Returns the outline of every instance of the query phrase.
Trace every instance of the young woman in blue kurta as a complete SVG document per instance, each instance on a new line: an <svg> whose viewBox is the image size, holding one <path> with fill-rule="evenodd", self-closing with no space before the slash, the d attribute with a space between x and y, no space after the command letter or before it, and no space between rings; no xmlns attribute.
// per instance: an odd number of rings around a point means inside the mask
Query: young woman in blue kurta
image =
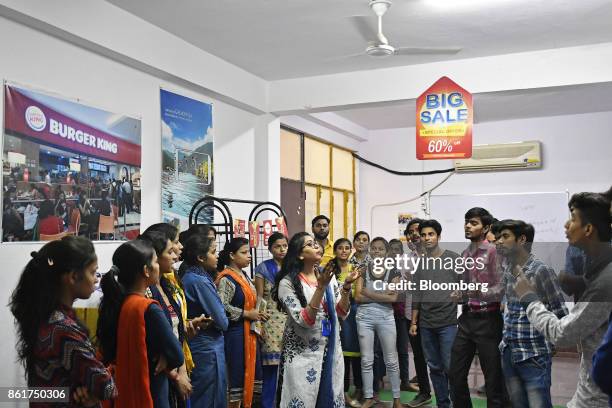
<svg viewBox="0 0 612 408"><path fill-rule="evenodd" d="M202 235L194 235L186 241L183 250L184 263L182 268L185 272L182 278L187 304L188 318L193 319L203 315L208 318L205 322L197 327L197 334L189 342L195 366L191 374L192 392L191 399L191 406L207 408L225 408L227 404L226 394L227 378L223 333L228 327L228 319L214 284L217 263L216 244L214 240Z"/></svg>

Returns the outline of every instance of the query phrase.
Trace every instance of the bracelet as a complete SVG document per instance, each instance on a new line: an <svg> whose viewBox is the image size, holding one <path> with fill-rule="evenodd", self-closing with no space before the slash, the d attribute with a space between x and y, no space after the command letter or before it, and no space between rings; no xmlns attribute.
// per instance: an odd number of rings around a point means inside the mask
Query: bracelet
<svg viewBox="0 0 612 408"><path fill-rule="evenodd" d="M342 288L342 290L346 292L350 292L351 290L351 286L349 285L347 289L346 285L343 285Z"/></svg>

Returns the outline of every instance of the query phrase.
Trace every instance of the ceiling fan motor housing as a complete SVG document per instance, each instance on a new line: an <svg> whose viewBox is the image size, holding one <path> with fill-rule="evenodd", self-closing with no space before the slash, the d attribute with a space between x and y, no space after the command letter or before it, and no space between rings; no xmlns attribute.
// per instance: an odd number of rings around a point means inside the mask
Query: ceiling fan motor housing
<svg viewBox="0 0 612 408"><path fill-rule="evenodd" d="M376 15L380 17L385 14L388 9L391 5L392 4L390 0L371 0L369 3L369 7L373 10Z"/></svg>
<svg viewBox="0 0 612 408"><path fill-rule="evenodd" d="M395 49L393 46L385 44L374 44L376 45L371 45L367 47L366 52L369 56L376 57L384 57L393 55L395 53Z"/></svg>

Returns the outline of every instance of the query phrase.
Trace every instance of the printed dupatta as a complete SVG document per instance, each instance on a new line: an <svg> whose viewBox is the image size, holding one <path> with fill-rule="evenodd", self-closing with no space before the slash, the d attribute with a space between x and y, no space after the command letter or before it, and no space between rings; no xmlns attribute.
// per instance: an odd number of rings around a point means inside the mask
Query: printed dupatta
<svg viewBox="0 0 612 408"><path fill-rule="evenodd" d="M259 272L263 277L273 285L275 284L276 275L278 274L279 270L278 265L274 259L270 259L263 262L264 267Z"/></svg>
<svg viewBox="0 0 612 408"><path fill-rule="evenodd" d="M336 329L337 319L332 286L328 284L325 294L325 307L331 327L330 334L328 340L327 351L324 356L320 384L317 399L316 407L334 407L334 402L333 383L334 357L336 338Z"/></svg>

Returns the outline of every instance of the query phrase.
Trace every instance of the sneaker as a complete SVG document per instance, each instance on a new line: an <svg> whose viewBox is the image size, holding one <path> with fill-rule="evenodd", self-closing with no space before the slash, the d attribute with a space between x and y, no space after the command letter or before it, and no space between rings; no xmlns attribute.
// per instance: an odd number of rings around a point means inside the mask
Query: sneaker
<svg viewBox="0 0 612 408"><path fill-rule="evenodd" d="M412 377L409 381L409 383L418 384L418 380L417 376Z"/></svg>
<svg viewBox="0 0 612 408"><path fill-rule="evenodd" d="M419 394L415 396L415 398L411 401L410 401L406 404L408 407L415 408L420 407L431 402L432 400L430 395L420 394Z"/></svg>
<svg viewBox="0 0 612 408"><path fill-rule="evenodd" d="M402 391L419 392L419 388L418 384L411 383L406 381L402 381L400 385L401 392Z"/></svg>

